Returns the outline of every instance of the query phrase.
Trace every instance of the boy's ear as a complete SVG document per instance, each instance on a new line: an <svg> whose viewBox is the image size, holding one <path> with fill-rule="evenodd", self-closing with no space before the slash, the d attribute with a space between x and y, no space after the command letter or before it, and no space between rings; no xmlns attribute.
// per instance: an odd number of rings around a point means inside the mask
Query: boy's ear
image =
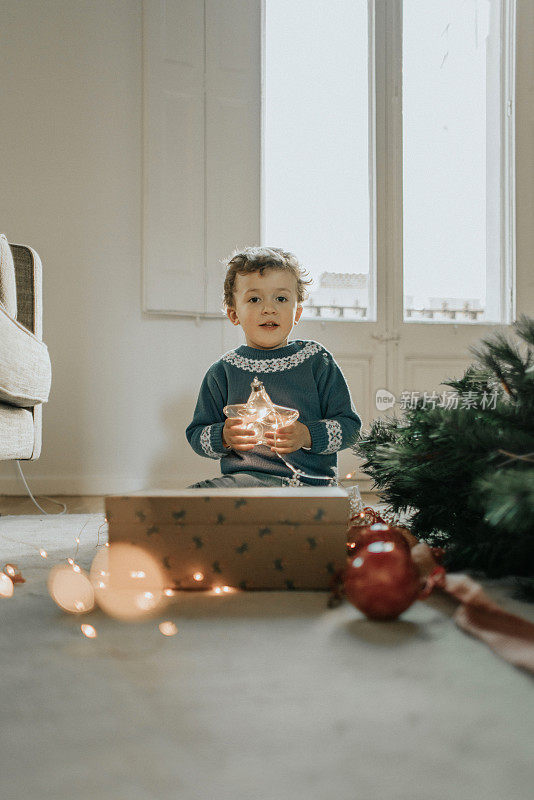
<svg viewBox="0 0 534 800"><path fill-rule="evenodd" d="M295 314L295 324L298 322L303 312L303 306L301 305L297 305L296 311Z"/></svg>
<svg viewBox="0 0 534 800"><path fill-rule="evenodd" d="M227 315L230 320L234 325L238 325L240 324L237 316L236 310L233 308L227 307L226 312Z"/></svg>

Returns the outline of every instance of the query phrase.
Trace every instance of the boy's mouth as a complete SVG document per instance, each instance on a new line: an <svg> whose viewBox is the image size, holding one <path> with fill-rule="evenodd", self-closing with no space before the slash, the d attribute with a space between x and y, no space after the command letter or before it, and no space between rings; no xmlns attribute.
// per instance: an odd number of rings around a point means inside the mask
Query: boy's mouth
<svg viewBox="0 0 534 800"><path fill-rule="evenodd" d="M279 327L278 323L272 322L266 322L268 323L263 323L259 326L266 328L275 328Z"/></svg>

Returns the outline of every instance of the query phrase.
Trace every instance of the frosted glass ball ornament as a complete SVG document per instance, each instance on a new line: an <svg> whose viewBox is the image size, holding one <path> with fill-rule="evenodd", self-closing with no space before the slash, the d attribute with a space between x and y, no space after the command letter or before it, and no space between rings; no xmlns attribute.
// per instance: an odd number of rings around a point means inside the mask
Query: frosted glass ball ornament
<svg viewBox="0 0 534 800"><path fill-rule="evenodd" d="M95 601L93 588L87 574L76 564L70 565L56 565L49 573L47 585L50 596L61 609L73 614L81 614L89 612L94 608Z"/></svg>
<svg viewBox="0 0 534 800"><path fill-rule="evenodd" d="M156 559L142 547L125 542L118 542L100 550L92 562L90 573L90 580L94 590L96 602L103 611L110 616L120 620L131 621L143 619L156 613L168 602L164 591L165 581L163 573Z"/></svg>

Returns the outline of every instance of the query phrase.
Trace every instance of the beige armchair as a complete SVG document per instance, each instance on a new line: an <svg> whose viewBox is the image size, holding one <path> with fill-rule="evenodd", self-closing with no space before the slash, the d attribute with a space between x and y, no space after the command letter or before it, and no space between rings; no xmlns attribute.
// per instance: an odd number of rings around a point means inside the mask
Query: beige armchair
<svg viewBox="0 0 534 800"><path fill-rule="evenodd" d="M35 460L39 457L41 450L42 416L42 404L48 400L51 381L51 365L47 347L42 340L42 265L38 254L30 247L22 245L9 245L5 236L0 234L0 460Z"/></svg>

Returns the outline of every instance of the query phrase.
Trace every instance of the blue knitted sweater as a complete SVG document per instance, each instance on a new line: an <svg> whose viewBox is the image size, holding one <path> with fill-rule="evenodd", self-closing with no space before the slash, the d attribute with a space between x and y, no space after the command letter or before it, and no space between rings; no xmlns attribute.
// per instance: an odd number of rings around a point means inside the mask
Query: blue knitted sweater
<svg viewBox="0 0 534 800"><path fill-rule="evenodd" d="M361 426L361 420L355 410L345 378L333 357L322 345L314 341L294 340L284 347L271 350L256 349L244 345L226 353L208 369L201 386L193 418L186 430L186 436L191 446L199 455L220 460L222 474L257 471L290 478L293 474L279 456L264 445L258 445L253 450L240 452L225 448L222 439L222 432L226 418L222 409L229 404L245 403L250 395L252 379L258 376L274 404L298 409L300 422L306 425L310 432L312 444L310 449L301 449L282 456L293 467L310 476L316 476L322 480L302 477L300 482L312 486L326 485L330 479L337 479L337 451L350 446L357 440Z"/></svg>

